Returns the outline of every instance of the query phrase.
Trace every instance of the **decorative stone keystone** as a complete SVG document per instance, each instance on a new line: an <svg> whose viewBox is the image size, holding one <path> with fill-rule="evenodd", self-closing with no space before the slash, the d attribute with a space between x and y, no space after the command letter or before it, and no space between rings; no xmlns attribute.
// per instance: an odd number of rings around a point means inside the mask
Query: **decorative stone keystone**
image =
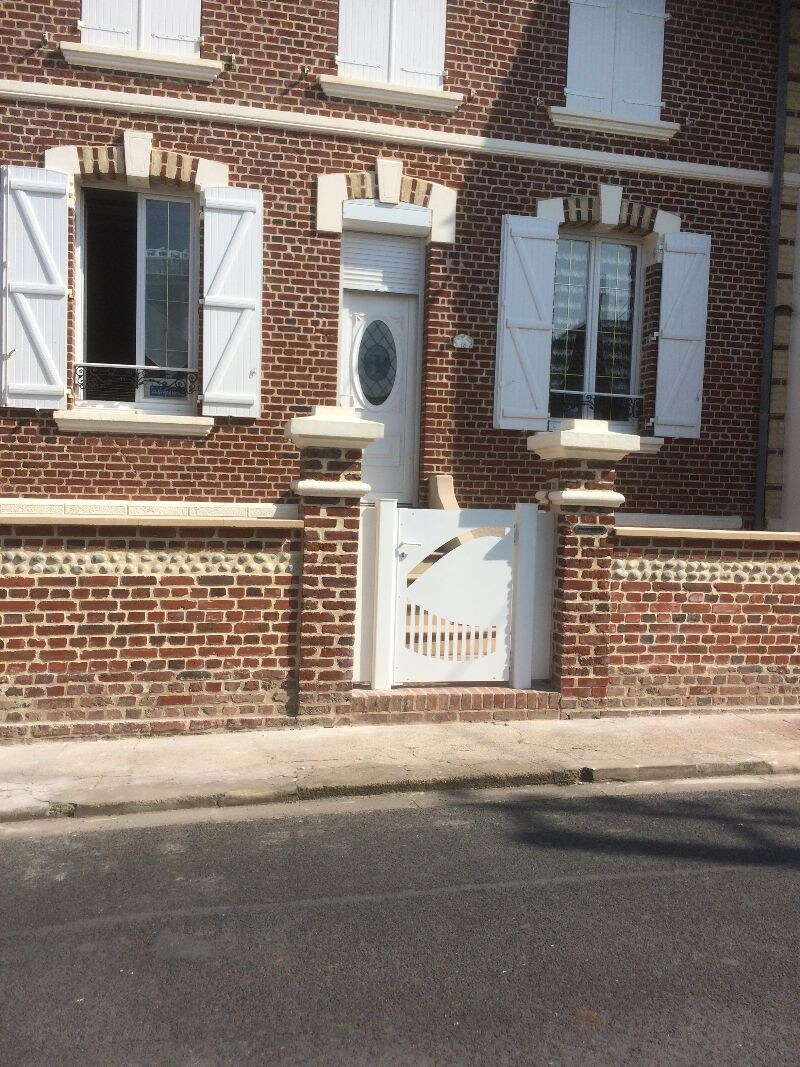
<svg viewBox="0 0 800 1067"><path fill-rule="evenodd" d="M312 415L292 419L284 431L301 452L300 479L292 484L300 499L299 512L304 521L300 607L298 682L298 714L315 722L348 715L353 681L356 598L361 497L371 488L361 478L363 450L384 435L383 424L360 419L352 409L319 405Z"/></svg>

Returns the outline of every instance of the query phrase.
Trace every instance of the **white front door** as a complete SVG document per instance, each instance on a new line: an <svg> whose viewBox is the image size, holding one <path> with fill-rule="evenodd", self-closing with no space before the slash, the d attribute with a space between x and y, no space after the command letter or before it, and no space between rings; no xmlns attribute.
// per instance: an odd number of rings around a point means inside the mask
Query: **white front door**
<svg viewBox="0 0 800 1067"><path fill-rule="evenodd" d="M382 422L384 426L384 438L370 445L364 453L363 478L372 488L367 500L383 497L395 498L402 503L414 503L416 495L417 444L419 421L419 368L418 301L416 297L397 294L345 290L343 297L342 343L340 373L340 402L352 406L365 419Z"/></svg>

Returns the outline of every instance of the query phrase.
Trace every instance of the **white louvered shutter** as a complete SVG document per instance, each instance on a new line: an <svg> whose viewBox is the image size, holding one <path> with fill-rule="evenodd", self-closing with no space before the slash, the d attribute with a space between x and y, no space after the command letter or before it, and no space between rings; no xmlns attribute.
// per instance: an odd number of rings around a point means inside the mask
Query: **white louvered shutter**
<svg viewBox="0 0 800 1067"><path fill-rule="evenodd" d="M201 21L201 0L140 0L145 4L144 13L144 31L145 39L140 46L145 50L170 54L196 56L200 51Z"/></svg>
<svg viewBox="0 0 800 1067"><path fill-rule="evenodd" d="M551 220L528 217L505 216L502 241L495 402L495 425L500 428L542 430L548 426L550 371L558 224Z"/></svg>
<svg viewBox="0 0 800 1067"><path fill-rule="evenodd" d="M570 109L586 112L610 113L612 104L617 0L570 0L570 15L566 104Z"/></svg>
<svg viewBox="0 0 800 1067"><path fill-rule="evenodd" d="M395 0L396 9L390 80L395 83L425 88L442 89L444 79L447 9L447 0Z"/></svg>
<svg viewBox="0 0 800 1067"><path fill-rule="evenodd" d="M363 81L387 82L389 78L389 45L391 18L391 0L339 0L339 49L337 59L339 75Z"/></svg>
<svg viewBox="0 0 800 1067"><path fill-rule="evenodd" d="M140 0L83 0L81 16L81 41L85 44L104 45L117 48L134 48L138 47L137 36L138 13Z"/></svg>
<svg viewBox="0 0 800 1067"><path fill-rule="evenodd" d="M617 41L613 87L612 112L622 116L649 121L659 121L661 113L661 105L665 23L666 19L665 0L618 0Z"/></svg>
<svg viewBox="0 0 800 1067"><path fill-rule="evenodd" d="M263 243L263 198L260 190L221 187L207 189L204 194L204 239L203 259L204 281L203 310L203 415L255 418L260 414L260 390L262 345L261 322Z"/></svg>
<svg viewBox="0 0 800 1067"><path fill-rule="evenodd" d="M4 261L2 303L2 366L0 370L3 405L50 410L63 406L66 401L68 264L68 177L63 174L34 168L6 167L2 169L2 232Z"/></svg>
<svg viewBox="0 0 800 1067"><path fill-rule="evenodd" d="M704 234L674 233L665 235L659 341L655 422L654 431L657 436L695 438L700 437L709 279L711 238Z"/></svg>

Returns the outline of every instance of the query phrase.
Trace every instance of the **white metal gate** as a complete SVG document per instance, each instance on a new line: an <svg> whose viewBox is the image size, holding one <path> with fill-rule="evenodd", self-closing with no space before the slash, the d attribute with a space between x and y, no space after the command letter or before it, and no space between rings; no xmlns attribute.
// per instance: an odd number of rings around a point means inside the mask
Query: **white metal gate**
<svg viewBox="0 0 800 1067"><path fill-rule="evenodd" d="M515 510L430 510L398 508L395 500L379 500L374 521L368 524L375 552L368 555L375 575L374 596L369 598L372 639L370 680L375 688L386 689L402 684L511 682L517 688L529 688L533 679L549 676L550 614L552 590L552 518L533 505L518 505ZM361 663L366 636L362 625L360 639Z"/></svg>

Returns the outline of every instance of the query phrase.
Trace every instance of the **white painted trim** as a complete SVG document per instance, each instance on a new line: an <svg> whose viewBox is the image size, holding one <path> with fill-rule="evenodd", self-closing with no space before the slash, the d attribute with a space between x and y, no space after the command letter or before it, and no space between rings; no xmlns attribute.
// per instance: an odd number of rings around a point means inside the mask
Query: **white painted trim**
<svg viewBox="0 0 800 1067"><path fill-rule="evenodd" d="M342 480L338 481L328 480L305 479L292 482L292 490L299 496L305 496L331 498L362 498L370 492L371 486L363 481L352 481Z"/></svg>
<svg viewBox="0 0 800 1067"><path fill-rule="evenodd" d="M510 684L513 689L530 689L533 677L534 629L537 609L541 609L545 617L550 614L550 605L540 602L536 597L537 574L536 541L538 517L541 513L537 504L516 504L515 511L515 530L512 571L511 639Z"/></svg>
<svg viewBox="0 0 800 1067"><path fill-rule="evenodd" d="M203 157L197 157L197 167L194 185L194 189L201 192L207 188L229 187L229 169L228 164Z"/></svg>
<svg viewBox="0 0 800 1067"><path fill-rule="evenodd" d="M86 109L265 128L382 143L388 141L424 149L450 150L467 154L487 155L670 176L676 178L724 183L757 188L770 188L772 180L772 171L746 169L583 149L525 141L444 132L389 123L382 123L208 101L62 85L0 79L0 100L41 103Z"/></svg>
<svg viewBox="0 0 800 1067"><path fill-rule="evenodd" d="M403 107L437 111L444 113L454 113L464 101L463 94L441 90L420 88L404 85L363 81L340 76L322 75L317 79L323 92L328 98L361 101L381 104L391 107Z"/></svg>
<svg viewBox="0 0 800 1067"><path fill-rule="evenodd" d="M458 193L455 189L433 182L429 198L429 206L432 216L430 243L453 245L456 240L456 214Z"/></svg>
<svg viewBox="0 0 800 1067"><path fill-rule="evenodd" d="M129 500L65 498L0 498L0 523L26 525L53 523L68 525L159 525L248 527L253 525L289 528L303 528L296 505L280 504L223 503L203 503L191 501L139 501Z"/></svg>
<svg viewBox="0 0 800 1067"><path fill-rule="evenodd" d="M142 189L149 189L150 181L151 158L153 137L151 132L127 130L123 134L123 149L125 161L125 174L127 185L133 188Z"/></svg>
<svg viewBox="0 0 800 1067"><path fill-rule="evenodd" d="M214 418L199 416L184 416L140 411L133 409L106 408L81 405L72 409L62 409L54 411L54 418L60 432L101 433L112 436L121 435L135 435L185 437L207 437L214 427Z"/></svg>
<svg viewBox="0 0 800 1067"><path fill-rule="evenodd" d="M558 128L567 128L632 137L638 137L654 140L668 141L680 131L680 124L662 121L649 122L616 115L611 115L594 112L582 112L565 107L551 106L548 110L553 125Z"/></svg>
<svg viewBox="0 0 800 1067"><path fill-rule="evenodd" d="M167 55L134 49L118 49L106 46L61 42L59 47L64 59L69 66L86 67L158 75L163 77L207 82L213 82L224 70L224 65L221 61Z"/></svg>
<svg viewBox="0 0 800 1067"><path fill-rule="evenodd" d="M392 499L380 499L376 501L375 546L374 560L375 570L373 587L375 595L373 619L374 630L371 686L374 690L387 691L393 687L395 668L397 611L396 605L398 528L397 502Z"/></svg>

